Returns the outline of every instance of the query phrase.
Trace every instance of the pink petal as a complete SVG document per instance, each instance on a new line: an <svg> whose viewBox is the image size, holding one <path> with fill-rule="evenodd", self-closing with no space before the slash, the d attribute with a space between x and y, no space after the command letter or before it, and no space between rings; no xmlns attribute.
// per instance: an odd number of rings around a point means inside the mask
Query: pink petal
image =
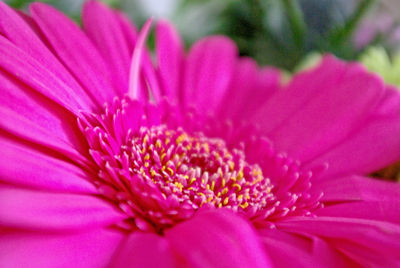
<svg viewBox="0 0 400 268"><path fill-rule="evenodd" d="M271 68L259 69L259 68L254 60L249 58L241 58L236 64L232 79L230 83L229 90L225 92L225 95L219 108L219 112L222 116L230 119L234 121L246 121L268 100L269 96L277 91L280 87L280 73L278 70Z"/></svg>
<svg viewBox="0 0 400 268"><path fill-rule="evenodd" d="M156 102L159 102L162 94L158 78L151 59L151 55L145 45L142 49L142 53L140 65L141 65L141 71L140 76L145 79L141 79L141 84L142 88L146 89L146 94L149 89L151 92L152 96ZM130 54L132 55L134 49L137 44L136 43L138 37L136 28L128 18L123 13L118 11L114 11L114 15L118 21L127 43L129 48Z"/></svg>
<svg viewBox="0 0 400 268"><path fill-rule="evenodd" d="M277 228L288 232L324 237L330 244L353 260L360 262L363 253L369 252L372 254L379 255L381 259L386 259L391 263L400 261L400 225L390 223L381 221L340 217L327 217L319 216L315 218L298 217L284 222L276 222ZM348 252L341 249L350 245L358 249L357 251Z"/></svg>
<svg viewBox="0 0 400 268"><path fill-rule="evenodd" d="M0 137L0 149L2 156L0 159L0 181L4 183L45 190L84 193L97 193L96 187L89 181L90 177L80 168L68 162L58 159L59 155L55 155L37 148L35 149L24 144Z"/></svg>
<svg viewBox="0 0 400 268"><path fill-rule="evenodd" d="M397 200L400 195L400 185L395 183L382 181L365 177L357 176L349 176L345 177L337 178L330 180L321 180L317 182L313 182L313 189L325 192L322 201L336 203L356 201L366 201L391 202Z"/></svg>
<svg viewBox="0 0 400 268"><path fill-rule="evenodd" d="M182 41L179 35L171 24L166 21L158 21L156 31L156 49L158 64L158 71L163 87L165 95L175 102L178 102L180 94L181 84L182 67L184 54Z"/></svg>
<svg viewBox="0 0 400 268"><path fill-rule="evenodd" d="M112 204L107 202L102 199L88 195L84 195L61 193L51 193L40 191L36 191L0 186L0 226L4 227L30 229L31 230L60 230L85 229L111 225L120 221L126 216L116 210Z"/></svg>
<svg viewBox="0 0 400 268"><path fill-rule="evenodd" d="M346 72L336 83L332 84L333 88L325 85L331 81L322 81L319 85L319 92L315 92L306 103L279 127L270 133L269 137L274 141L278 149L289 153L292 157L297 158L303 161L307 161L314 158L342 140L363 122L368 113L377 103L383 92L383 85L382 80L377 77L366 72L362 66L357 64L349 64L345 66ZM309 88L307 84L303 84L303 90L307 91Z"/></svg>
<svg viewBox="0 0 400 268"><path fill-rule="evenodd" d="M399 115L400 109L400 94L397 92L386 91L386 96L379 107L372 112L369 120L353 133L344 141L317 158L308 165L310 166L325 162L329 163L329 167L327 171L323 173L321 179L329 177L335 177L352 173L367 174L376 171L393 163L400 159L400 139L398 138L400 134L400 119Z"/></svg>
<svg viewBox="0 0 400 268"><path fill-rule="evenodd" d="M128 90L129 70L131 56L130 49L121 27L120 22L112 10L102 3L95 1L89 1L84 4L82 14L82 20L85 32L93 42L105 60L109 67L115 88L118 90L120 97Z"/></svg>
<svg viewBox="0 0 400 268"><path fill-rule="evenodd" d="M347 258L347 257L337 251L327 243L318 237L308 238L293 234L284 232L276 229L272 229L270 230L259 230L261 239L275 267L347 267L351 263Z"/></svg>
<svg viewBox="0 0 400 268"><path fill-rule="evenodd" d="M31 14L51 44L57 55L67 68L72 73L88 92L93 99L96 99L97 103L101 105L108 101L109 103L116 94L110 83L110 75L104 60L88 38L75 23L63 14L50 6L42 3L35 3L30 6Z"/></svg>
<svg viewBox="0 0 400 268"><path fill-rule="evenodd" d="M397 196L397 199L390 201L392 202L373 201L357 202L343 203L328 205L314 213L321 216L338 217L359 218L377 220L386 222L390 222L400 224L400 201Z"/></svg>
<svg viewBox="0 0 400 268"><path fill-rule="evenodd" d="M165 235L179 259L183 261L186 267L271 267L257 235L251 226L244 220L236 215L224 210L199 212L192 218L178 225L167 231Z"/></svg>
<svg viewBox="0 0 400 268"><path fill-rule="evenodd" d="M186 107L195 104L200 111L213 111L217 108L229 85L233 72L235 61L237 57L237 49L235 45L231 40L221 36L206 37L194 44L189 53L185 67L183 94L183 105Z"/></svg>
<svg viewBox="0 0 400 268"><path fill-rule="evenodd" d="M40 62L36 60L14 45L11 42L0 35L0 66L3 70L35 90L71 111L75 113L80 109L93 110L94 108L87 99L78 93L62 80L58 73L52 72L55 71Z"/></svg>
<svg viewBox="0 0 400 268"><path fill-rule="evenodd" d="M252 121L260 125L262 131L267 134L272 132L275 129L281 125L310 101L312 97L320 92L324 92L329 90L334 91L336 85L347 69L344 62L338 60L331 56L323 57L323 60L317 68L301 72L295 75L287 86L281 90L277 91L260 109L254 116Z"/></svg>
<svg viewBox="0 0 400 268"><path fill-rule="evenodd" d="M151 233L144 233L134 232L128 236L121 245L113 259L110 267L126 267L128 263L130 267L177 267L170 247L166 239L159 235Z"/></svg>
<svg viewBox="0 0 400 268"><path fill-rule="evenodd" d="M87 153L87 145L82 141L83 137L76 124L76 117L63 107L42 96L10 76L0 71L0 117L4 119L0 123L0 127L15 136L25 139L34 143L43 145L62 153L73 160L82 160L83 156L78 152Z"/></svg>
<svg viewBox="0 0 400 268"><path fill-rule="evenodd" d="M25 267L34 268L38 267L43 268L63 267L88 268L106 267L122 239L124 235L120 232L98 229L88 232L72 234L31 233L2 233L0 247L0 267Z"/></svg>
<svg viewBox="0 0 400 268"><path fill-rule="evenodd" d="M56 76L65 86L64 92L68 90L68 94L79 100L76 101L86 104L81 107L94 107L95 105L86 93L50 51L27 23L11 8L0 1L0 33L1 33L16 46L47 70L47 73L51 73L52 76ZM1 51L6 48L1 44L0 54L4 54L0 58L6 60L10 60L8 54ZM17 70L7 70L10 72L19 76L20 72ZM19 54L14 49L8 53ZM50 95L51 91L45 92ZM25 67L20 66L20 70ZM3 61L0 65L4 65ZM3 68L7 69L7 67L3 66Z"/></svg>

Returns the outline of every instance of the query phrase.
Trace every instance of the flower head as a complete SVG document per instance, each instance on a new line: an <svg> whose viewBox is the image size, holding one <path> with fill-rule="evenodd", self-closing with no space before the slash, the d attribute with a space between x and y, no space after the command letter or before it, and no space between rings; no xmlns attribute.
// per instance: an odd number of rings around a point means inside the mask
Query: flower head
<svg viewBox="0 0 400 268"><path fill-rule="evenodd" d="M399 93L385 86L379 78L366 72L360 64L342 62L331 56L325 56L319 66L297 74L285 85L280 84L281 72L272 68L259 68L251 59L239 58L233 41L221 36L207 37L197 42L186 55L178 35L168 22L160 21L156 27L156 55L154 63L145 47L145 40L151 25L147 22L139 34L123 15L94 1L88 1L83 9L83 30L59 12L44 4L31 4L30 16L19 13L0 3L0 63L1 117L0 145L3 156L0 162L0 223L2 235L0 262L2 266L68 266L72 264L84 267L113 266L156 266L233 267L380 265L395 266L400 262L400 227L398 199L399 185L376 181L363 176L400 159L400 142Z"/></svg>

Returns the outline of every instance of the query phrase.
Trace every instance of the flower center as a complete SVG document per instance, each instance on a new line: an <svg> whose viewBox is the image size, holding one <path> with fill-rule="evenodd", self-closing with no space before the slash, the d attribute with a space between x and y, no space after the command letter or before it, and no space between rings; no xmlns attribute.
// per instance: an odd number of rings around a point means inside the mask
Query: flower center
<svg viewBox="0 0 400 268"><path fill-rule="evenodd" d="M89 151L97 167L94 183L98 186L99 192L127 214L126 228L136 228L161 232L162 230L191 217L199 209L225 208L244 215L254 222L267 223L289 214L300 215L309 215L311 210L319 206L319 196L313 196L306 192L311 187L309 182L312 172L300 170L297 162L272 151L270 146L255 139L256 149L251 149L250 142L241 148L228 146L222 138L208 137L202 131L191 129L187 131L184 125L172 127L176 122L176 117L170 122L158 111L142 107L137 103L124 99L106 107L103 114L84 114L78 119L80 127L86 137L90 147ZM252 161L248 161L249 149L251 157ZM259 159L258 165L254 160Z"/></svg>
<svg viewBox="0 0 400 268"><path fill-rule="evenodd" d="M259 209L263 207L272 196L271 192L272 186L269 180L263 177L262 170L256 165L250 165L246 163L244 153L235 149L229 152L223 140L215 138L207 138L201 132L189 136L181 127L176 130L167 129L165 125L149 127L142 127L137 134L131 134L129 141L123 152L131 163L130 172L138 176L145 184L154 184L164 199L171 195L179 202L179 206L185 205L196 210L206 204L213 207L226 207L234 210L245 209L250 205Z"/></svg>

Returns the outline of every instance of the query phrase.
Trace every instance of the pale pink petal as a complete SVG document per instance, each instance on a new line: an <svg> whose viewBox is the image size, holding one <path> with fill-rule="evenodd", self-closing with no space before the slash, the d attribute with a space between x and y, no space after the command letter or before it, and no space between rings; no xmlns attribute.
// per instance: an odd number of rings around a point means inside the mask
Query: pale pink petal
<svg viewBox="0 0 400 268"><path fill-rule="evenodd" d="M258 236L251 226L245 220L234 214L228 211L222 210L215 211L198 212L193 218L175 226L171 230L167 230L165 235L180 260L188 267L271 267L269 260L266 256L264 250L261 245Z"/></svg>
<svg viewBox="0 0 400 268"><path fill-rule="evenodd" d="M158 21L156 31L156 51L157 55L158 71L164 90L163 94L165 95L175 102L179 101L181 86L182 67L184 54L182 41L175 29L168 21Z"/></svg>
<svg viewBox="0 0 400 268"><path fill-rule="evenodd" d="M346 65L346 73L335 83L325 87L329 81L322 81L319 85L319 91L314 93L307 102L279 127L273 130L269 135L279 150L286 152L295 158L305 161L311 160L331 147L337 144L345 138L364 121L370 111L377 103L383 92L383 84L381 79L374 75L367 73L362 66L355 63ZM307 84L303 84L303 92L310 89Z"/></svg>
<svg viewBox="0 0 400 268"><path fill-rule="evenodd" d="M32 230L64 230L86 229L104 226L109 226L122 220L127 216L121 213L110 203L100 198L88 195L84 195L63 193L52 193L41 191L29 190L4 186L0 186L0 226L4 227L25 229Z"/></svg>
<svg viewBox="0 0 400 268"><path fill-rule="evenodd" d="M41 3L35 3L30 6L31 14L51 44L56 54L68 69L77 79L88 92L92 98L96 100L100 105L111 101L116 94L110 83L110 75L104 60L88 38L74 22L57 10L48 5Z"/></svg>
<svg viewBox="0 0 400 268"><path fill-rule="evenodd" d="M182 106L187 107L194 103L198 109L203 112L210 111L214 111L220 103L225 93L228 89L229 84L232 77L237 55L237 49L233 41L222 36L214 36L205 38L195 43L190 51L185 64L184 80Z"/></svg>
<svg viewBox="0 0 400 268"><path fill-rule="evenodd" d="M81 86L77 82L45 45L32 29L15 11L0 1L0 33L28 55L31 57L50 73L55 76L67 86L65 90L69 90L68 94L80 99L75 101L86 103L81 107L95 107L96 105ZM7 53L2 55L0 58L8 58ZM20 74L16 71L7 70L17 75ZM19 53L13 50L12 54ZM50 95L51 91L45 92ZM23 69L22 65L19 69Z"/></svg>
<svg viewBox="0 0 400 268"><path fill-rule="evenodd" d="M78 268L88 268L107 267L111 258L124 236L123 233L115 231L97 229L89 232L71 234L31 233L13 233L15 232L0 233L1 237L0 250L0 267L39 268L52 268L56 267L63 268L71 267Z"/></svg>
<svg viewBox="0 0 400 268"><path fill-rule="evenodd" d="M118 249L109 267L125 267L129 264L130 267L158 267L162 268L173 267L177 267L176 264L173 253L166 239L158 234L151 233L132 232L124 241Z"/></svg>
<svg viewBox="0 0 400 268"><path fill-rule="evenodd" d="M400 261L400 225L387 222L355 218L318 216L314 218L297 217L289 220L276 223L278 229L299 234L303 234L322 237L338 250L345 254L351 259L358 261L363 260L363 256L369 252L372 254L379 255L381 259L388 263L392 263ZM351 250L349 255L347 251L341 250L351 245L358 250ZM370 265L377 265L381 263L374 263L372 259Z"/></svg>
<svg viewBox="0 0 400 268"><path fill-rule="evenodd" d="M31 87L38 92L49 98L73 112L77 113L79 109L84 109L90 111L94 110L95 106L91 105L80 93L78 93L67 84L51 69L39 62L19 48L12 44L11 42L0 35L0 67L11 76L14 77L23 83Z"/></svg>
<svg viewBox="0 0 400 268"><path fill-rule="evenodd" d="M0 181L4 183L45 190L68 192L87 193L96 193L97 189L90 180L91 178L80 168L62 159L62 155L58 155L39 147L34 147L2 137L0 137L0 149L2 156L0 159Z"/></svg>
<svg viewBox="0 0 400 268"><path fill-rule="evenodd" d="M344 255L339 252L334 248L320 238L316 237L309 238L294 234L288 233L275 229L269 229L259 230L261 239L275 267L346 267L352 264L350 260Z"/></svg>
<svg viewBox="0 0 400 268"><path fill-rule="evenodd" d="M102 3L95 1L87 1L83 7L82 20L85 32L93 42L107 63L110 70L114 85L118 92L121 97L128 89L129 73L129 69L131 57L131 53L123 32L119 21L112 10Z"/></svg>
<svg viewBox="0 0 400 268"><path fill-rule="evenodd" d="M82 161L83 156L79 152L83 154L88 150L87 146L82 140L83 136L77 126L76 121L76 117L66 109L21 83L15 78L0 71L0 117L3 118L0 122L0 128L17 137L25 139L36 144L42 145L62 153L72 160Z"/></svg>

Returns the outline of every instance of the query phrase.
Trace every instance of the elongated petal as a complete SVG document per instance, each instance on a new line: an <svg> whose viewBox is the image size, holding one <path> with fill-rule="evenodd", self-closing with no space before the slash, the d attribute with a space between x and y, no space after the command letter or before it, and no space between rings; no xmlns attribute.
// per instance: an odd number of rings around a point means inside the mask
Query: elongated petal
<svg viewBox="0 0 400 268"><path fill-rule="evenodd" d="M351 263L350 261L345 255L341 254L334 248L320 238L316 237L309 238L289 233L275 229L269 230L259 230L261 239L275 267L348 267Z"/></svg>
<svg viewBox="0 0 400 268"><path fill-rule="evenodd" d="M40 93L75 113L80 109L92 111L95 107L87 103L90 103L67 84L51 69L36 60L22 50L0 35L0 65L3 70Z"/></svg>
<svg viewBox="0 0 400 268"><path fill-rule="evenodd" d="M335 91L335 86L346 71L344 62L337 60L333 57L327 55L323 60L319 66L312 70L301 72L295 75L290 82L284 89L277 92L267 101L253 117L251 120L255 123L259 125L262 131L267 134L272 133L274 129L280 126L300 109L308 103L314 95L322 91Z"/></svg>
<svg viewBox="0 0 400 268"><path fill-rule="evenodd" d="M280 72L273 68L260 69L254 60L249 58L242 58L237 63L235 67L232 79L230 83L229 88L226 92L218 111L223 117L228 118L234 121L246 121L253 116L256 111L268 100L268 98L280 88Z"/></svg>
<svg viewBox="0 0 400 268"><path fill-rule="evenodd" d="M115 88L118 90L120 96L121 96L128 91L129 70L131 55L127 42L120 26L120 24L113 11L100 2L94 1L89 1L84 4L82 19L84 30L100 52L106 61L110 70Z"/></svg>
<svg viewBox="0 0 400 268"><path fill-rule="evenodd" d="M382 181L375 179L359 176L347 176L343 177L337 178L333 180L322 180L313 183L313 188L325 192L322 201L335 203L339 203L357 201L372 201L391 202L397 200L400 194L400 185L394 183Z"/></svg>
<svg viewBox="0 0 400 268"><path fill-rule="evenodd" d="M371 112L368 119L348 137L342 142L317 158L309 163L310 166L320 163L328 162L330 166L328 170L322 175L320 179L331 178L351 173L366 174L373 172L391 164L400 158L400 150L398 150L400 142L397 138L400 134L400 94L397 89L387 86L379 103Z"/></svg>
<svg viewBox="0 0 400 268"><path fill-rule="evenodd" d="M277 148L288 153L294 157L304 161L312 159L341 141L363 122L372 108L377 104L379 99L383 93L383 85L382 81L373 75L367 73L361 65L355 64L350 64L345 67L346 71L344 75L335 83L330 87L324 87L324 80L319 86L319 92L315 92L302 107L279 127L269 135L276 144ZM303 87L304 92L308 90L308 86L306 83Z"/></svg>
<svg viewBox="0 0 400 268"><path fill-rule="evenodd" d="M35 3L30 6L31 13L36 22L45 35L57 55L68 69L77 79L96 101L101 105L108 101L109 103L116 94L110 83L110 76L103 58L88 38L77 25L63 14L50 6L42 3Z"/></svg>
<svg viewBox="0 0 400 268"><path fill-rule="evenodd" d="M65 160L57 159L58 155L54 155L49 152L33 148L28 145L0 137L0 145L2 156L0 159L0 181L4 183L25 187L51 191L79 193L96 193L97 191L93 184L89 181L90 177L79 168Z"/></svg>
<svg viewBox="0 0 400 268"><path fill-rule="evenodd" d="M122 220L125 216L117 211L112 204L108 203L102 199L87 195L70 194L60 193L51 193L40 191L36 191L0 186L0 226L12 228L18 228L32 230L61 230L84 229L92 228L102 226L107 226Z"/></svg>
<svg viewBox="0 0 400 268"><path fill-rule="evenodd" d="M363 261L359 264L364 265L380 266L383 263L392 264L400 261L400 225L381 221L340 217L324 217L320 216L315 218L296 218L283 222L277 223L277 227L282 230L300 234L305 234L319 236L329 240L332 245L350 258L359 262ZM364 259L367 253L381 256L372 260ZM342 249L351 247L350 246L358 250L347 251Z"/></svg>
<svg viewBox="0 0 400 268"><path fill-rule="evenodd" d="M0 117L3 118L0 122L0 128L11 134L29 141L35 144L39 144L55 150L62 153L71 159L72 161L81 159L85 151L87 151L87 147L82 141L82 136L77 126L75 116L65 108L36 92L14 78L0 71Z"/></svg>
<svg viewBox="0 0 400 268"><path fill-rule="evenodd" d="M96 107L96 103L87 94L84 88L81 87L71 75L45 45L42 41L27 23L12 9L0 1L0 33L1 33L16 46L46 69L52 76L56 76L66 87L62 90L67 91L68 88L68 93L75 98L78 98L77 102L81 102L82 107ZM4 53L0 51L1 59L7 60L10 56L7 56L8 53ZM16 70L13 71L7 70L18 76L22 75ZM20 54L12 49L11 54ZM52 92L49 90L45 92L50 95ZM4 66L2 67L6 69L8 69ZM20 67L22 70L23 66Z"/></svg>
<svg viewBox="0 0 400 268"><path fill-rule="evenodd" d="M88 232L73 234L26 233L15 233L11 232L5 233L0 233L1 237L0 250L0 267L42 268L63 267L89 268L106 267L119 244L122 240L124 235L119 232L98 229Z"/></svg>
<svg viewBox="0 0 400 268"><path fill-rule="evenodd" d="M184 260L187 266L194 267L271 267L255 231L250 226L246 221L230 212L221 210L219 211L200 212L192 219L184 222L178 225L166 232L166 238L171 244L179 259Z"/></svg>
<svg viewBox="0 0 400 268"><path fill-rule="evenodd" d="M185 66L183 94L183 106L194 103L199 110L204 111L214 111L222 100L222 98L227 90L232 76L235 62L237 55L237 49L233 42L225 37L219 36L215 36L202 39L193 45L189 53Z"/></svg>
<svg viewBox="0 0 400 268"><path fill-rule="evenodd" d="M128 263L130 267L170 267L176 267L174 256L166 239L159 235L151 233L146 233L134 232L127 237L123 243L122 243L112 261L111 267L126 267Z"/></svg>
<svg viewBox="0 0 400 268"><path fill-rule="evenodd" d="M183 58L184 53L183 49L183 45L179 35L178 34L170 23L166 21L160 21L157 23L156 34L156 49L158 64L158 72L164 89L163 93L175 102L179 101L180 92L182 85L181 85Z"/></svg>

